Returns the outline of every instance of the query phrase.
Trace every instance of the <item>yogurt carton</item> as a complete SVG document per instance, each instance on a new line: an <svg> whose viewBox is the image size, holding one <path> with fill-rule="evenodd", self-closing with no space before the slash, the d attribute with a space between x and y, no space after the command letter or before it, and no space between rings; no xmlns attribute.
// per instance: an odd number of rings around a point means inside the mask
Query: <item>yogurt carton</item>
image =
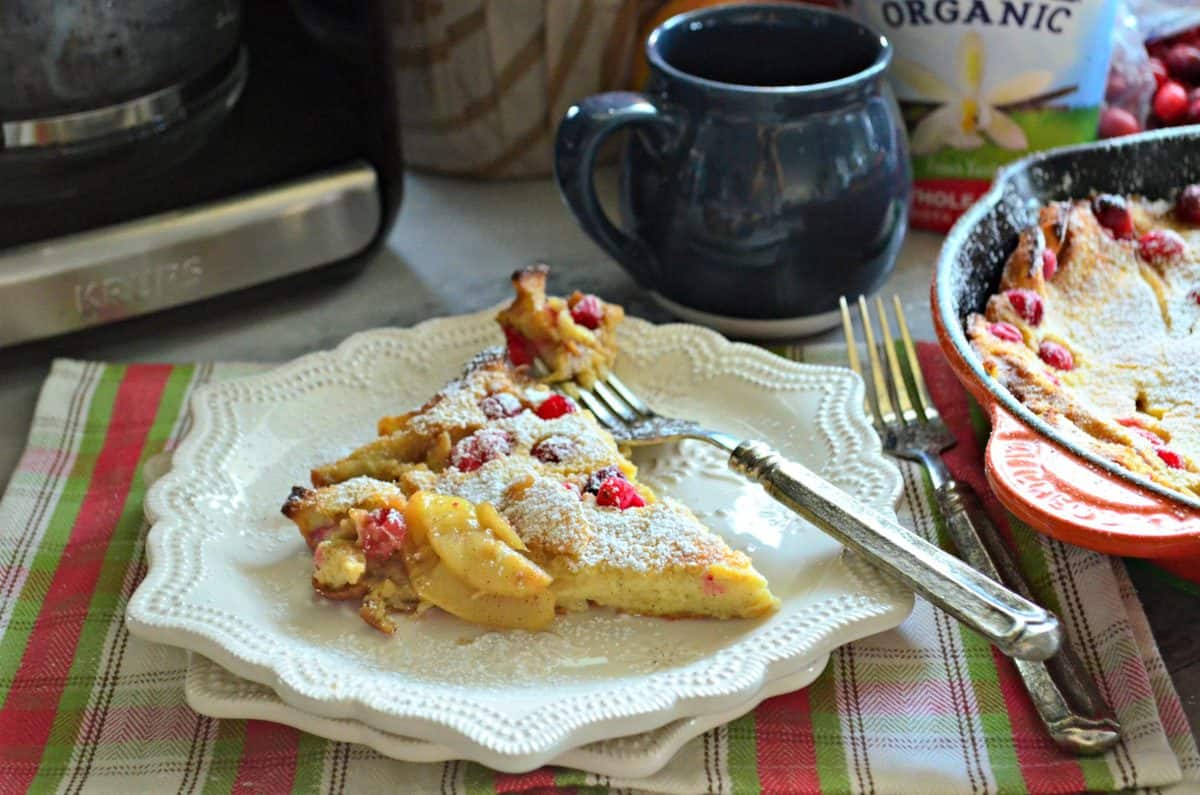
<svg viewBox="0 0 1200 795"><path fill-rule="evenodd" d="M915 182L911 215L912 226L946 232L960 214L987 190L997 168L1032 151L1095 139L1112 49L1112 33L1119 0L846 0L849 13L888 37L896 51L890 76L908 128Z"/></svg>

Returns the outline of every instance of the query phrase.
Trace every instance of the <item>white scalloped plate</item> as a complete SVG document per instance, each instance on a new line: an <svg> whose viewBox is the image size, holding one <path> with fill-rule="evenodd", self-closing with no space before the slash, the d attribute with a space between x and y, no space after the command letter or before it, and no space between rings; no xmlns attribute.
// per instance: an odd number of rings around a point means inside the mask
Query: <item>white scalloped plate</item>
<svg viewBox="0 0 1200 795"><path fill-rule="evenodd" d="M356 720L325 718L307 713L290 706L268 687L238 677L200 655L190 653L185 688L186 702L197 712L214 718L255 719L281 723L327 739L366 745L384 756L402 761L424 763L442 762L460 758L459 754L446 746L378 730ZM791 676L772 681L748 704L742 704L724 712L677 720L648 732L598 741L567 751L547 763L599 775L626 778L641 778L654 775L669 763L684 745L710 729L736 719L750 711L763 699L807 687L825 668L830 656L825 653Z"/></svg>
<svg viewBox="0 0 1200 795"><path fill-rule="evenodd" d="M172 468L147 494L149 572L128 606L127 623L136 635L201 653L239 676L267 685L292 707L321 717L356 719L375 729L447 746L458 756L511 772L531 769L586 743L648 731L678 720L755 706L770 683L792 675L841 644L899 625L911 608L911 597L725 467L719 452L693 443L639 450L635 459L650 486L684 501L735 547L748 551L783 603L777 614L760 621L666 621L595 610L558 618L550 632L489 632L435 611L385 637L364 625L350 608L318 598L309 587L309 552L277 508L294 483L305 483L312 464L332 459L373 437L376 418L421 404L482 348L501 342L491 311L355 335L331 352L313 354L266 373L201 388L192 399L193 428L173 457ZM878 509L891 511L900 488L899 472L880 453L878 441L862 412L862 385L846 370L787 362L759 348L730 343L713 332L685 325L656 326L631 318L622 327L618 374L656 407L743 436L764 439Z"/></svg>

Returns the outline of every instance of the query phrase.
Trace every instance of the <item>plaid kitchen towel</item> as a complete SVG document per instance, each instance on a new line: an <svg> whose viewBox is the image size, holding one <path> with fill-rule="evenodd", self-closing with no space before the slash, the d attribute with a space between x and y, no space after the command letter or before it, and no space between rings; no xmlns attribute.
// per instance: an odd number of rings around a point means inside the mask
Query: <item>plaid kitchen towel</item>
<svg viewBox="0 0 1200 795"><path fill-rule="evenodd" d="M1045 737L1011 663L979 638L921 601L902 627L835 652L826 671L811 687L766 701L752 713L690 742L662 772L643 780L618 780L549 767L526 775L502 775L470 763L408 764L386 759L364 747L337 743L264 721L214 720L192 712L184 702L185 652L132 638L123 627L124 606L144 573L143 465L187 431L186 401L197 385L254 371L248 365L114 365L59 360L42 389L26 451L0 505L0 792L426 792L641 791L679 793L1050 793L1131 789L1180 793L1200 790L1200 757L1140 604L1120 561L1044 539L989 505L1021 543L1023 561L1046 602L1055 609L1124 726L1124 742L1102 758L1078 759L1062 753ZM933 346L922 346L922 357L937 403L962 440L949 458L955 473L983 491L979 429L965 397ZM930 538L943 538L921 470L905 466L901 520Z"/></svg>

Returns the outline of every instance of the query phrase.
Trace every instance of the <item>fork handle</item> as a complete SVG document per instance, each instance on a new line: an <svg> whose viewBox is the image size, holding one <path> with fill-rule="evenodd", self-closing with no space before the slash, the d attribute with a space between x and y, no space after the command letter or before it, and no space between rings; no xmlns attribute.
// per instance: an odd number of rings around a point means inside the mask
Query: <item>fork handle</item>
<svg viewBox="0 0 1200 795"><path fill-rule="evenodd" d="M1099 754L1111 747L1120 739L1120 726L1091 676L1068 644L1064 643L1056 656L1044 662L1017 660L1017 668L1035 707L1049 734L1060 747L1078 754ZM1011 551L988 516L975 492L965 483L953 479L945 482L935 490L935 496L944 517L947 529L960 554L970 565L1029 599L1033 599L1032 591Z"/></svg>
<svg viewBox="0 0 1200 795"><path fill-rule="evenodd" d="M1044 660L1057 652L1061 638L1058 621L1052 613L1013 592L903 527L897 522L859 502L799 463L786 459L763 442L745 440L730 455L730 467L760 483L771 496L924 596L927 600L984 636L1008 656L1031 660Z"/></svg>

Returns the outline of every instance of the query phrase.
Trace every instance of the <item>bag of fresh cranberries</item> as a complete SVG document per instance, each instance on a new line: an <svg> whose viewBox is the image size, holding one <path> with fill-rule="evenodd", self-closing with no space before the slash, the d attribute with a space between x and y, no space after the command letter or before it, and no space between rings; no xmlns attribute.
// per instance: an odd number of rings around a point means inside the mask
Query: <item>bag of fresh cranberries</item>
<svg viewBox="0 0 1200 795"><path fill-rule="evenodd" d="M1129 0L1125 24L1119 27L1099 128L1100 137L1110 138L1163 127L1200 123L1200 3L1195 0Z"/></svg>

